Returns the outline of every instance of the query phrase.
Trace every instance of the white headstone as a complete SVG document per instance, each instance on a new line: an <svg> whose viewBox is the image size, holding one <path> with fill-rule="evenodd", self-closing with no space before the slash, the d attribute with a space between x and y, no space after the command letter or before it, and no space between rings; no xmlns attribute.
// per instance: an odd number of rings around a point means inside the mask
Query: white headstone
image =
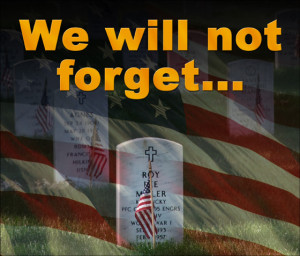
<svg viewBox="0 0 300 256"><path fill-rule="evenodd" d="M201 88L202 81L208 81L208 62L207 39L207 35L199 31L189 30L188 33L188 51L177 51L178 38L177 34L174 34L174 45L173 47L174 51L168 51L168 66L173 68L181 74L181 69L184 68L185 64L190 61L194 60L194 64L196 68L199 68L199 75L195 76L195 83L199 83L199 87Z"/></svg>
<svg viewBox="0 0 300 256"><path fill-rule="evenodd" d="M56 92L55 97L54 142L54 164L56 169L65 177L78 186L96 185L100 182L108 182L109 178L109 160L108 139L107 98L102 88L89 92L80 91L71 84L69 92L61 91ZM96 151L93 156L93 150ZM94 160L95 166L92 166Z"/></svg>
<svg viewBox="0 0 300 256"><path fill-rule="evenodd" d="M1 42L0 47L0 61L1 59L0 68L0 78L1 98L13 98L13 93L14 91L13 86L14 74L13 69L13 65L23 60L24 58L24 46L22 40L22 36L20 32L13 30L8 30L4 29L0 31L0 38Z"/></svg>
<svg viewBox="0 0 300 256"><path fill-rule="evenodd" d="M294 9L292 10L287 10L277 13L277 26L281 28L282 34L278 36L278 43L281 43L282 49L283 50L275 52L275 63L277 68L284 67L297 67L300 63L299 49L300 47L300 31L299 33L300 25L300 9Z"/></svg>
<svg viewBox="0 0 300 256"><path fill-rule="evenodd" d="M122 143L117 146L117 203L116 207L117 215L117 233L129 242L137 243L142 242L149 242L142 229L135 217L135 208L137 207L140 195L148 179L148 160L152 161L152 179L154 210L156 218L156 227L158 231L156 238L157 243L169 240L181 241L183 237L183 160L182 145L168 140L156 138L141 138Z"/></svg>
<svg viewBox="0 0 300 256"><path fill-rule="evenodd" d="M56 74L56 69L59 65L51 60L43 59L35 59L19 62L14 66L15 80L14 78L15 112L15 130L17 136L34 137L52 137L53 127L53 96L55 90L59 89L59 78Z"/></svg>
<svg viewBox="0 0 300 256"><path fill-rule="evenodd" d="M274 130L274 104L273 93L274 71L273 63L252 59L247 59L243 60L239 60L228 63L229 75L229 80L234 81L243 81L243 91L231 91L231 100L228 101L228 115L230 119L235 121L247 128L256 131L263 129L273 134ZM232 121L229 126L230 135L247 135L246 133L240 134L240 128Z"/></svg>

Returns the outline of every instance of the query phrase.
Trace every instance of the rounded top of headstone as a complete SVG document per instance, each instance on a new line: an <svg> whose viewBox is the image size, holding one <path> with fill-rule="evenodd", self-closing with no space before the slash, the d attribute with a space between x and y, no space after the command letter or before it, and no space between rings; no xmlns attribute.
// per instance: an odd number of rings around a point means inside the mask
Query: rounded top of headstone
<svg viewBox="0 0 300 256"><path fill-rule="evenodd" d="M289 17L292 15L298 16L300 12L300 9L299 8L293 9L289 8L291 9L286 9L279 11L276 13L276 17L280 16L284 16Z"/></svg>
<svg viewBox="0 0 300 256"><path fill-rule="evenodd" d="M267 65L268 64L273 65L273 63L266 61L258 59L242 59L238 60L232 61L228 63L228 66L241 65L251 64L250 63L253 65L258 64L263 64Z"/></svg>
<svg viewBox="0 0 300 256"><path fill-rule="evenodd" d="M175 146L181 147L182 149L182 145L176 142L165 139L154 137L145 137L141 138L138 138L123 142L117 145L117 151L120 148L122 148L129 144L135 144L142 141L151 142L161 142L162 144L165 143L171 143Z"/></svg>
<svg viewBox="0 0 300 256"><path fill-rule="evenodd" d="M121 153L125 153L132 154L140 158L149 158L152 162L152 155L156 155L160 157L165 160L182 161L182 153L183 149L181 144L165 139L158 138L152 137L142 137L144 138L139 138L127 141L122 143L117 146L117 152Z"/></svg>

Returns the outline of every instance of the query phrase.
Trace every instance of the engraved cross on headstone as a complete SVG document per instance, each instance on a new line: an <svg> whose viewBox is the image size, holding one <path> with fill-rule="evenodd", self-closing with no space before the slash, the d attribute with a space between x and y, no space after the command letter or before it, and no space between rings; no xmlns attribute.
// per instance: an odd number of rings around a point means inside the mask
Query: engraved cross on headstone
<svg viewBox="0 0 300 256"><path fill-rule="evenodd" d="M147 150L145 150L145 155L148 155L148 161L154 162L152 161L154 160L153 157L155 155L157 155L157 150L154 150L152 146L149 146Z"/></svg>
<svg viewBox="0 0 300 256"><path fill-rule="evenodd" d="M78 92L77 95L79 101L80 102L78 103L82 105L84 103L84 99L86 99L86 95L82 92Z"/></svg>

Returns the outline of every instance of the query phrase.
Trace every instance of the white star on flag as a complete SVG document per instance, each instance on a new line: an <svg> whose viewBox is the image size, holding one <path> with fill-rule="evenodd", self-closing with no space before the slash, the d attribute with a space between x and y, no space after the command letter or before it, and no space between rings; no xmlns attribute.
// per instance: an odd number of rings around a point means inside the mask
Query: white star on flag
<svg viewBox="0 0 300 256"><path fill-rule="evenodd" d="M126 98L125 97L119 96L116 92L115 90L112 95L109 95L109 99L112 101L110 105L110 108L112 108L116 105L117 105L121 108L123 108L122 104L122 100Z"/></svg>
<svg viewBox="0 0 300 256"><path fill-rule="evenodd" d="M103 56L104 60L105 58L109 58L113 61L115 61L113 56L113 52L111 48L109 47L107 43L105 43L105 47L104 48L99 46L98 48L103 52Z"/></svg>
<svg viewBox="0 0 300 256"><path fill-rule="evenodd" d="M155 71L157 64L150 59L149 56L146 56L146 59L142 59L142 60L146 65L146 66Z"/></svg>
<svg viewBox="0 0 300 256"><path fill-rule="evenodd" d="M75 19L74 17L67 20L68 23L76 26L80 26L84 27L84 26L88 25L88 22L84 20L83 19L78 17L77 15Z"/></svg>
<svg viewBox="0 0 300 256"><path fill-rule="evenodd" d="M140 27L138 24L131 20L130 21L130 22L133 26L135 28Z"/></svg>
<svg viewBox="0 0 300 256"><path fill-rule="evenodd" d="M21 92L25 90L27 91L31 91L31 87L27 84L32 82L33 81L27 78L26 77L23 72L22 75L21 79L17 79L17 83L21 86L19 86L19 90L17 91Z"/></svg>
<svg viewBox="0 0 300 256"><path fill-rule="evenodd" d="M17 31L11 30L5 30L8 32L9 36L9 40L10 42L13 41L17 40L18 41L22 42L22 40L21 33Z"/></svg>
<svg viewBox="0 0 300 256"><path fill-rule="evenodd" d="M34 58L37 59L39 62L39 69L45 68L51 72L52 72L52 70L51 65L50 65L52 61L48 59L44 58ZM42 55L42 57L46 57L44 56Z"/></svg>
<svg viewBox="0 0 300 256"><path fill-rule="evenodd" d="M161 115L167 120L166 111L169 110L170 110L170 108L163 105L160 99L159 100L158 105L152 104L150 105L155 109L156 113L155 111L155 117L157 117Z"/></svg>
<svg viewBox="0 0 300 256"><path fill-rule="evenodd" d="M77 96L77 92L79 91L77 87L76 87L72 84L70 84L70 88L68 92L67 90L67 97L70 97L71 96L75 98L76 100Z"/></svg>

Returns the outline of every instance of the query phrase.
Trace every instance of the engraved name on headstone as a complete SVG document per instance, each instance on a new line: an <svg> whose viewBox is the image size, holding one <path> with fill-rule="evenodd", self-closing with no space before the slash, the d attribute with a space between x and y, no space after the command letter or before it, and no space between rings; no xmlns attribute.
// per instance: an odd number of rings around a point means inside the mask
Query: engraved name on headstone
<svg viewBox="0 0 300 256"><path fill-rule="evenodd" d="M107 98L102 88L96 90L91 92L85 92L75 89L75 85L70 85L70 91L66 92L60 91L55 94L55 102L54 139L54 165L57 170L68 179L78 186L83 186L99 184L99 182L107 182L109 178L109 166L108 135L107 106Z"/></svg>

